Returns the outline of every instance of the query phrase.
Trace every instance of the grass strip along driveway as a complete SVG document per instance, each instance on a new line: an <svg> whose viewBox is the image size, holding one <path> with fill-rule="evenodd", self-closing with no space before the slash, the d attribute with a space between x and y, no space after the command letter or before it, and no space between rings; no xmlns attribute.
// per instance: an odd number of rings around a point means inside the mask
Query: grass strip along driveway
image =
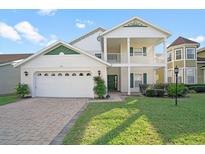
<svg viewBox="0 0 205 154"><path fill-rule="evenodd" d="M15 102L19 99L16 95L6 95L4 96L0 96L0 106L3 105Z"/></svg>
<svg viewBox="0 0 205 154"><path fill-rule="evenodd" d="M205 94L192 94L185 98L179 99L179 105L176 107L173 99L165 98L132 97L127 97L126 101L117 103L116 102L110 103L90 103L85 111L84 111L76 122L73 128L70 129L67 135L64 139L64 144L205 144Z"/></svg>

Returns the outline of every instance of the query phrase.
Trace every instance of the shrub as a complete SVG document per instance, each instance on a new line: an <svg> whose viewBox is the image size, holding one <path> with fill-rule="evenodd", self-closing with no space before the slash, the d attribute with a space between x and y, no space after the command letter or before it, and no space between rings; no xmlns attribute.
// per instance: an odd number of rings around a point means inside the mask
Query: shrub
<svg viewBox="0 0 205 154"><path fill-rule="evenodd" d="M94 77L95 84L96 84L94 88L94 91L96 95L98 95L99 98L104 98L104 96L106 93L106 88L104 80L99 76L98 77Z"/></svg>
<svg viewBox="0 0 205 154"><path fill-rule="evenodd" d="M198 93L205 92L205 86L195 86L190 89L193 90L194 90Z"/></svg>
<svg viewBox="0 0 205 154"><path fill-rule="evenodd" d="M17 95L18 95L23 98L28 95L30 94L29 88L27 84L21 84L19 83L16 88L16 91Z"/></svg>
<svg viewBox="0 0 205 154"><path fill-rule="evenodd" d="M154 84L154 89L166 89L167 88L167 84L159 83L158 84Z"/></svg>
<svg viewBox="0 0 205 154"><path fill-rule="evenodd" d="M195 85L191 84L193 85L185 85L187 86L189 90L193 90L197 92L197 93L204 92L205 92L205 84L193 84Z"/></svg>
<svg viewBox="0 0 205 154"><path fill-rule="evenodd" d="M163 97L165 92L165 90L163 89L147 89L146 92L146 96L151 97Z"/></svg>
<svg viewBox="0 0 205 154"><path fill-rule="evenodd" d="M146 94L146 90L149 86L149 84L141 84L139 85L140 91L144 96Z"/></svg>
<svg viewBox="0 0 205 154"><path fill-rule="evenodd" d="M195 94L197 92L194 90L189 90L189 93L191 93Z"/></svg>
<svg viewBox="0 0 205 154"><path fill-rule="evenodd" d="M165 90L163 89L156 89L157 97L163 97L165 93Z"/></svg>
<svg viewBox="0 0 205 154"><path fill-rule="evenodd" d="M177 88L177 92L179 97L183 97L187 95L189 89L183 84L181 83L179 84L178 84ZM176 85L172 83L168 85L167 90L168 96L172 97L176 96Z"/></svg>

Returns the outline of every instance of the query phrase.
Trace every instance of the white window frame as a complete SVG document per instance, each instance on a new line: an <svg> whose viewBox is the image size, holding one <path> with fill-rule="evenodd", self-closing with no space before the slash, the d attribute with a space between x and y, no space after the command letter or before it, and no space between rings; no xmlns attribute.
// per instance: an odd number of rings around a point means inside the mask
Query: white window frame
<svg viewBox="0 0 205 154"><path fill-rule="evenodd" d="M181 83L183 83L183 79L184 73L183 74L184 70L183 68L179 68L178 78L178 82ZM181 76L181 82L179 79Z"/></svg>
<svg viewBox="0 0 205 154"><path fill-rule="evenodd" d="M169 52L167 54L167 62L171 62L172 60L172 54L173 53ZM169 58L170 55L170 60L168 60Z"/></svg>
<svg viewBox="0 0 205 154"><path fill-rule="evenodd" d="M180 49L175 49L175 60L182 60L183 58L182 52L182 48L178 48ZM179 59L177 59L177 53L176 55L177 51L180 51L181 55L181 58Z"/></svg>
<svg viewBox="0 0 205 154"><path fill-rule="evenodd" d="M143 48L134 48L133 46L133 56L143 56ZM141 50L141 52L137 51L135 50Z"/></svg>
<svg viewBox="0 0 205 154"><path fill-rule="evenodd" d="M194 67L186 67L185 74L186 72L185 78L186 76L185 80L186 84L195 84L196 82L196 68ZM194 78L194 82L193 83L189 83L188 81L188 77L187 70L189 69L193 69L194 71L193 75L194 74L193 76Z"/></svg>
<svg viewBox="0 0 205 154"><path fill-rule="evenodd" d="M169 69L171 70L168 70L168 78L171 78L171 82L170 83L174 82L173 81L173 70Z"/></svg>
<svg viewBox="0 0 205 154"><path fill-rule="evenodd" d="M189 60L196 60L196 49L192 47L188 48L186 48L186 59ZM192 59L188 59L188 51L187 50L190 49L194 49L194 58Z"/></svg>

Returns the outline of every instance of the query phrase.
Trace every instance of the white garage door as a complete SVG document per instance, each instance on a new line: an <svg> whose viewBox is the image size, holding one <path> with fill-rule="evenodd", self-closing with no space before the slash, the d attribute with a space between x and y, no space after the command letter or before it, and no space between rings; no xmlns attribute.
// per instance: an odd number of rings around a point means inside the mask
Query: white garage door
<svg viewBox="0 0 205 154"><path fill-rule="evenodd" d="M40 72L36 74L35 87L35 95L38 97L94 97L94 94L93 89L94 83L93 78L89 72Z"/></svg>

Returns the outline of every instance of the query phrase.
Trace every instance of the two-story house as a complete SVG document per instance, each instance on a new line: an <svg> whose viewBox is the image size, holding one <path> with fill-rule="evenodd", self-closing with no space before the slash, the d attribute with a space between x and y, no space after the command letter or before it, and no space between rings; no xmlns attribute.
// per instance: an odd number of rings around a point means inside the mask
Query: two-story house
<svg viewBox="0 0 205 154"><path fill-rule="evenodd" d="M139 84L144 83L152 84L158 82L167 83L167 75L166 54L166 40L172 34L146 21L137 17L134 17L110 29L106 30L102 28L98 28L84 35L69 43L62 41L58 41L40 51L16 65L16 67L21 67L21 82L29 85L33 97L94 97L93 89L94 85L93 77L100 75L105 81L108 91L118 91L127 93L129 95L133 92L139 92ZM163 54L156 54L155 49L159 44L163 44Z"/></svg>

